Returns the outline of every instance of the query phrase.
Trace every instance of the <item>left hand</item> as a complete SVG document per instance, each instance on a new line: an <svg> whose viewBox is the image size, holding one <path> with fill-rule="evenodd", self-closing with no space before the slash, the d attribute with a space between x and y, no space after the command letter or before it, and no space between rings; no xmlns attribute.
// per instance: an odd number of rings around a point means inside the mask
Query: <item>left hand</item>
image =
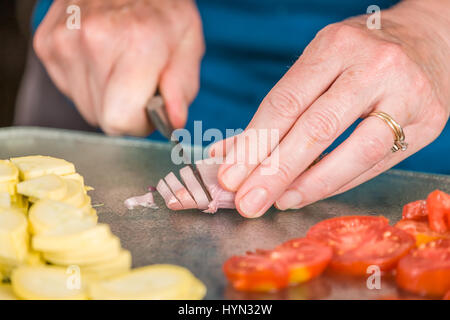
<svg viewBox="0 0 450 320"><path fill-rule="evenodd" d="M404 1L397 6L381 13L381 30L369 30L366 25L367 16L356 17L324 28L310 44L302 55L265 98L245 131L234 140L229 140L225 161L219 171L219 181L226 190L236 191L236 206L241 215L252 218L261 216L274 204L280 209L299 208L314 202L348 190L378 175L424 147L438 137L448 120L450 108L450 63L448 56L450 49L450 27L444 13L429 10L428 1ZM349 138L314 166L309 166L335 139L360 117L364 118L373 111L382 111L388 114L402 126L409 146L407 150L392 153L393 133L386 123L375 117L370 117L362 121ZM263 151L247 146L244 153L238 150L239 143L249 139L251 132L260 129L277 129L280 137L278 144ZM264 174L264 169L275 161L275 154L279 159L275 175ZM217 155L226 143L218 143L210 150L211 155ZM445 5L441 0L435 0L438 5ZM258 136L257 146L264 141ZM236 156L244 157L237 162Z"/></svg>

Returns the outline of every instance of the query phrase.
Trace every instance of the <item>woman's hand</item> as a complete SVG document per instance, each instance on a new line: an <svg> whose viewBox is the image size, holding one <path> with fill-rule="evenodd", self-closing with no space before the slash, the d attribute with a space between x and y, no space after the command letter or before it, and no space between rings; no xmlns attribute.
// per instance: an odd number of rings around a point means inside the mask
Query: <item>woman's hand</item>
<svg viewBox="0 0 450 320"><path fill-rule="evenodd" d="M280 209L299 208L356 186L390 168L433 141L443 129L449 117L450 105L450 27L448 2L440 0L422 1L410 0L381 13L381 30L369 30L366 25L367 16L358 17L323 28L298 60L265 98L244 133L227 141L226 158L219 171L219 181L226 190L237 191L236 204L239 212L246 217L259 217L274 204ZM382 111L388 114L402 126L409 146L406 151L390 152L394 142L393 133L387 124L375 116L364 119L350 137L314 166L309 166L339 135L360 117L364 118L373 111ZM278 129L281 142L266 150L257 149L254 143L246 146L244 141L256 132L258 145L272 145L258 134L259 129ZM225 143L218 143L211 149L210 154L216 156L222 154ZM276 163L275 174L263 173ZM246 149L238 150L240 145Z"/></svg>
<svg viewBox="0 0 450 320"><path fill-rule="evenodd" d="M119 0L115 1L93 0L56 0L35 35L34 46L36 51L54 82L63 93L73 100L82 115L91 125L99 126L109 134L147 135L151 130L145 114L145 104L154 94L157 87L165 98L169 116L175 127L183 127L186 120L188 106L198 93L200 64L204 51L204 43L200 16L193 0ZM78 31L66 28L67 8L73 4L81 8L81 27Z"/></svg>

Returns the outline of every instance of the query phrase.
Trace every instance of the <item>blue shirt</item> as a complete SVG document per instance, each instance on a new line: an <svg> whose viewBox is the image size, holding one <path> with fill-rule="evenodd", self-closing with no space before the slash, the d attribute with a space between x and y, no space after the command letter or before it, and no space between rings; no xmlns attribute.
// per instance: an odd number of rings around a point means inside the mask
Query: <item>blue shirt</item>
<svg viewBox="0 0 450 320"><path fill-rule="evenodd" d="M194 120L202 120L203 132L209 128L219 128L225 136L225 129L246 128L262 99L295 61L318 31L327 25L357 15L365 14L368 7L373 4L373 0L196 0L203 22L207 50L202 64L200 93L190 108L188 120L186 128L193 132ZM448 124L441 136L433 143L401 163L396 167L411 170L450 174L450 128ZM33 28L37 27L53 0L40 0L35 9L32 22ZM376 4L383 9L395 4L398 0L378 0ZM345 139L354 128L354 125L333 144L332 148ZM153 134L150 138L157 139L161 136Z"/></svg>

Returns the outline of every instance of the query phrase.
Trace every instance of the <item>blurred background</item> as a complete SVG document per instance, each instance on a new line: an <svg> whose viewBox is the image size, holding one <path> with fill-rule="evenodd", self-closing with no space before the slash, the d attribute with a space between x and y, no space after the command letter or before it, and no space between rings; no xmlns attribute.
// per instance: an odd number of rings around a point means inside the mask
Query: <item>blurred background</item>
<svg viewBox="0 0 450 320"><path fill-rule="evenodd" d="M1 39L0 51L0 127L8 126L12 124L14 112L14 108L20 83L25 66L28 44L31 37L30 26L30 17L36 0L0 0L0 41Z"/></svg>

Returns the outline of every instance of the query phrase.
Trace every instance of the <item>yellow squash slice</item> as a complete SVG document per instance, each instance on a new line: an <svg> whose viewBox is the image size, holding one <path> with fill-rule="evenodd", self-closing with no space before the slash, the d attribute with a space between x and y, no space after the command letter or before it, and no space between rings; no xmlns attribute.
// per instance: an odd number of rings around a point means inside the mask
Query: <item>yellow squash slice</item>
<svg viewBox="0 0 450 320"><path fill-rule="evenodd" d="M67 179L71 179L77 181L81 183L84 188L84 177L79 174L80 173L72 173L74 174L62 175L62 176Z"/></svg>
<svg viewBox="0 0 450 320"><path fill-rule="evenodd" d="M75 250L60 252L50 252L44 253L44 258L51 263L61 265L72 265L85 266L100 263L114 259L119 256L121 249L119 237L111 236L98 244L87 247L81 247Z"/></svg>
<svg viewBox="0 0 450 320"><path fill-rule="evenodd" d="M101 263L94 264L83 266L82 269L83 272L101 272L107 270L130 270L132 262L132 258L131 253L127 250L122 249L117 257L113 259L105 261Z"/></svg>
<svg viewBox="0 0 450 320"><path fill-rule="evenodd" d="M18 167L21 180L26 180L39 177L50 174L62 175L66 175L75 173L75 168L73 164L65 160L51 157L47 156L38 156L31 156L15 158L11 158L11 162Z"/></svg>
<svg viewBox="0 0 450 320"><path fill-rule="evenodd" d="M85 214L82 210L68 204L57 201L49 200L40 200L31 206L29 213L29 220L32 234L40 234L53 229L61 225L66 224L72 221L89 220L95 223L97 222L96 216L89 214L90 215Z"/></svg>
<svg viewBox="0 0 450 320"><path fill-rule="evenodd" d="M7 160L0 160L0 183L3 183L13 181L18 181L19 173L19 172L16 166L9 161Z"/></svg>
<svg viewBox="0 0 450 320"><path fill-rule="evenodd" d="M79 280L73 278L78 276L66 268L45 266L31 267L26 266L15 269L12 274L11 280L14 293L22 299L37 300L82 300L87 299L80 273Z"/></svg>
<svg viewBox="0 0 450 320"><path fill-rule="evenodd" d="M127 250L121 250L120 254L116 258L96 264L81 266L81 271L83 275L90 281L95 280L100 280L124 274L130 271L131 267L132 259L130 252Z"/></svg>
<svg viewBox="0 0 450 320"><path fill-rule="evenodd" d="M18 182L18 180L13 181L1 182L0 183L0 192L4 192L8 193L12 196L16 194L16 186Z"/></svg>
<svg viewBox="0 0 450 320"><path fill-rule="evenodd" d="M18 300L17 296L14 293L10 284L1 284L0 282L0 300Z"/></svg>
<svg viewBox="0 0 450 320"><path fill-rule="evenodd" d="M16 209L0 209L0 259L5 260L9 260L15 262L20 262L24 261L28 253L28 243L29 239L28 232L28 224L25 215L20 211Z"/></svg>
<svg viewBox="0 0 450 320"><path fill-rule="evenodd" d="M64 178L67 184L67 191L66 196L60 201L71 205L72 205L76 207L82 207L86 202L86 192L82 184L78 181L71 179Z"/></svg>
<svg viewBox="0 0 450 320"><path fill-rule="evenodd" d="M69 223L61 225L53 229L33 237L32 242L32 246L36 251L53 252L67 252L73 250L78 250L86 247L95 246L102 242L107 238L111 236L111 232L109 226L105 224L95 224L94 222L87 220L83 220L79 221L72 221Z"/></svg>
<svg viewBox="0 0 450 320"><path fill-rule="evenodd" d="M59 176L52 174L47 175L21 182L17 186L17 193L27 196L39 199L62 200L66 195L67 191L67 184L65 180Z"/></svg>
<svg viewBox="0 0 450 320"><path fill-rule="evenodd" d="M182 299L191 300L202 300L206 294L207 290L205 285L198 279L194 278L191 285L188 296L187 296Z"/></svg>
<svg viewBox="0 0 450 320"><path fill-rule="evenodd" d="M11 195L9 193L5 192L0 192L0 208L10 208L11 206Z"/></svg>
<svg viewBox="0 0 450 320"><path fill-rule="evenodd" d="M184 299L189 295L193 281L193 275L186 269L178 266L170 265L154 265L135 269L128 273L101 281L93 282L89 287L89 294L92 299L103 300L112 299L135 300L135 299L146 300Z"/></svg>

